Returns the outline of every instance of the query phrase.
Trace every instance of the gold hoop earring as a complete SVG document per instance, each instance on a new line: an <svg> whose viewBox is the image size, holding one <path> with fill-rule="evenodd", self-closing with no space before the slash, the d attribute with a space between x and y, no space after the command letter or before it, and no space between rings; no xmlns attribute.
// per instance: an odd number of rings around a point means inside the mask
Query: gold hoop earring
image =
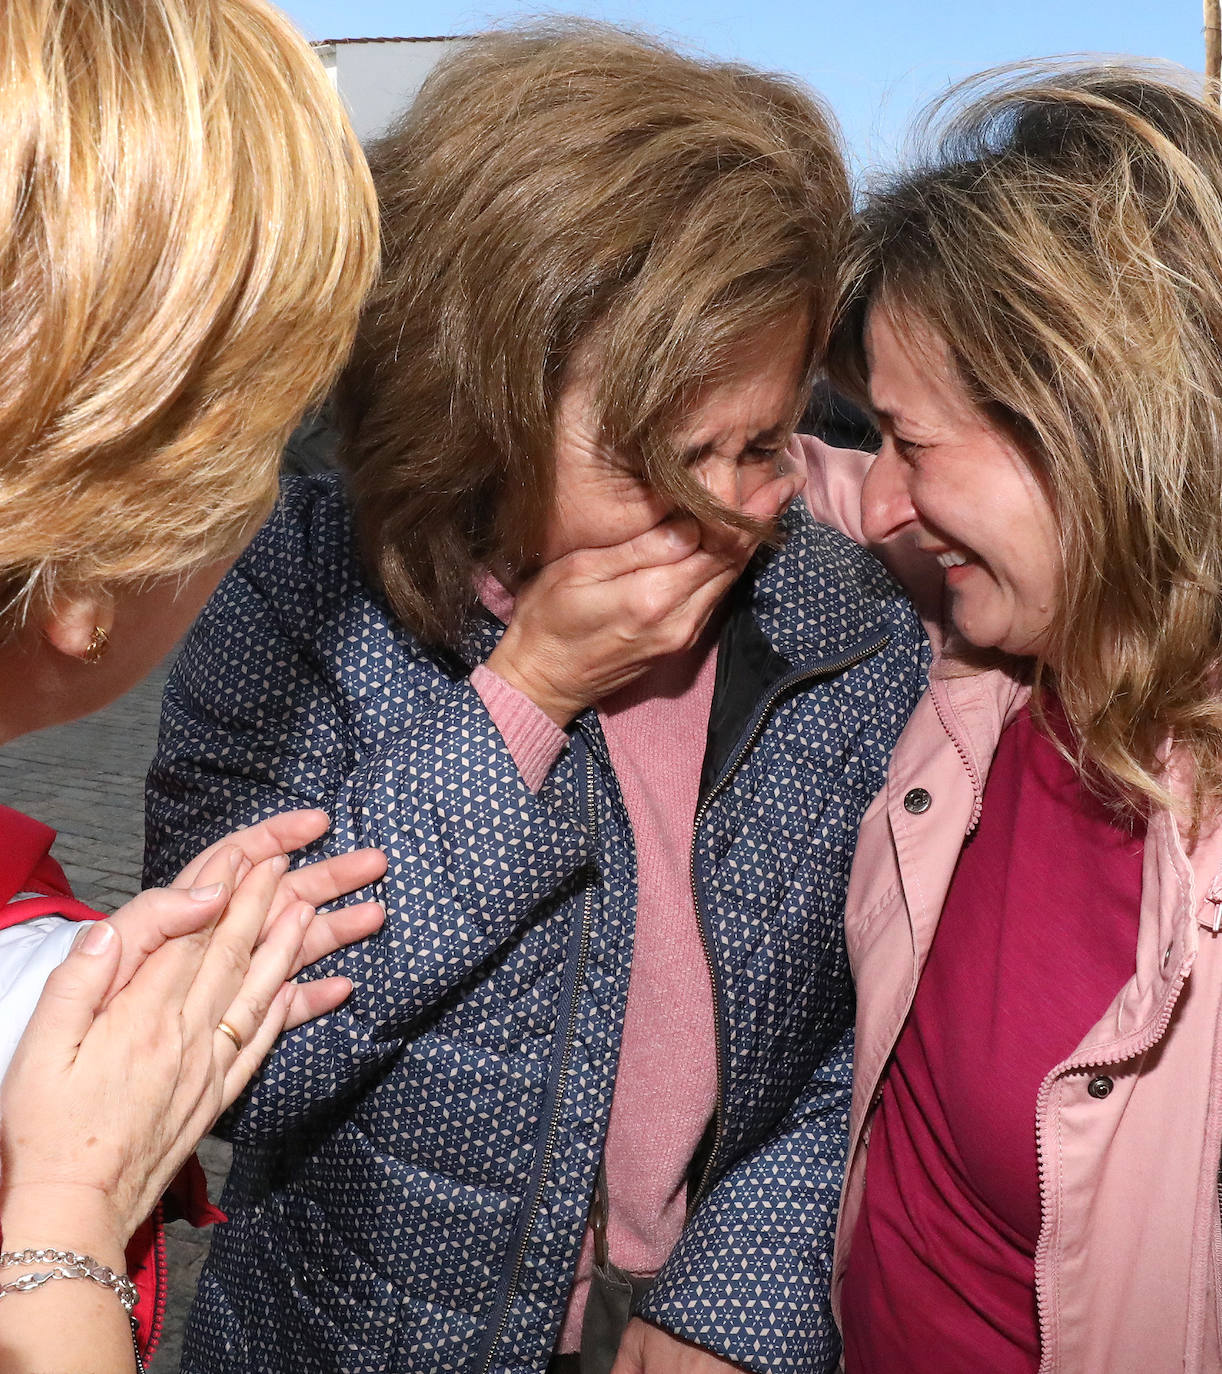
<svg viewBox="0 0 1222 1374"><path fill-rule="evenodd" d="M109 645L109 636L106 630L100 626L95 626L82 656L83 661L90 664L95 664L101 661L107 653Z"/></svg>

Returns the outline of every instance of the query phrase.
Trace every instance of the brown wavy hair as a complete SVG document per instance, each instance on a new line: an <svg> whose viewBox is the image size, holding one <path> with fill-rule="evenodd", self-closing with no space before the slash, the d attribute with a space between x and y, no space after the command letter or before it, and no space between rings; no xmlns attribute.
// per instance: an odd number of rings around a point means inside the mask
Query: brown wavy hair
<svg viewBox="0 0 1222 1374"><path fill-rule="evenodd" d="M367 167L325 71L302 37L280 13L260 0L4 0L0 13L0 600L8 629L58 582L93 585L171 574L234 551L274 499L279 450L306 403L330 386L351 345L361 301L377 265L376 206Z"/></svg>
<svg viewBox="0 0 1222 1374"><path fill-rule="evenodd" d="M579 21L489 34L470 43L431 76L400 126L370 152L383 221L384 273L366 308L353 358L340 389L341 461L349 476L366 561L400 618L426 640L451 643L473 602L473 577L482 565L519 567L532 553L553 492L553 431L558 397L574 352L596 358L601 378L594 406L603 437L680 511L755 527L716 504L685 468L673 436L693 393L732 364L736 348L783 319L805 319L810 366L823 340L831 293L831 270L847 224L849 193L836 133L823 107L798 84L746 68L688 58L638 34Z"/></svg>
<svg viewBox="0 0 1222 1374"><path fill-rule="evenodd" d="M1222 115L1189 75L1159 65L1107 65L988 73L953 113L930 160L870 195L856 220L831 347L832 374L859 397L865 394L864 328L869 309L880 303L899 320L928 328L948 345L953 368L975 404L1022 449L1052 497L1065 561L1059 611L1036 681L1051 677L1080 742L1080 759L1138 805L1173 805L1166 772L1168 745L1190 766L1194 826L1222 800L1222 698L1219 694L1222 608Z"/></svg>

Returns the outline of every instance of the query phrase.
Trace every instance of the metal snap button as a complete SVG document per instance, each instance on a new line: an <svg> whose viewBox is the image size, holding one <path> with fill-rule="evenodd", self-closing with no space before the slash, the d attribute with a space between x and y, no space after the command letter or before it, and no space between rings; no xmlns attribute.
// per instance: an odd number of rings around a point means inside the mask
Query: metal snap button
<svg viewBox="0 0 1222 1374"><path fill-rule="evenodd" d="M1091 1079L1087 1087L1088 1094L1099 1100L1105 1099L1112 1091L1114 1086L1113 1080L1109 1077L1102 1074Z"/></svg>
<svg viewBox="0 0 1222 1374"><path fill-rule="evenodd" d="M911 814L918 815L927 811L932 804L932 796L926 789L919 787L914 787L907 792L903 799L903 807Z"/></svg>

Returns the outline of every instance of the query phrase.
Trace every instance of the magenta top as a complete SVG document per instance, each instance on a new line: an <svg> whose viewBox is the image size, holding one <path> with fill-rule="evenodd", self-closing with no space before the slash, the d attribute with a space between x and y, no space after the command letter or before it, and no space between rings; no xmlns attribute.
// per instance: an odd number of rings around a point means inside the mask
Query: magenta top
<svg viewBox="0 0 1222 1374"><path fill-rule="evenodd" d="M1074 1050L1134 970L1144 838L1087 789L1076 771L1025 711L1004 732L987 781L980 824L961 854L908 1021L901 1034L872 1127L863 1201L844 1281L842 1309L847 1374L943 1374L955 1370L988 1370L990 1374L1035 1374L1040 1360L1033 1269L1041 1217L1035 1126L1037 1097L1045 1076Z"/></svg>

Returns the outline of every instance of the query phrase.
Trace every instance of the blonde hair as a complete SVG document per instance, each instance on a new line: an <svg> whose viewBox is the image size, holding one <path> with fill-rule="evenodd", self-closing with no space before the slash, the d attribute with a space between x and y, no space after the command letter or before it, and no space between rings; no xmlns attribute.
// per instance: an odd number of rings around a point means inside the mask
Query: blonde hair
<svg viewBox="0 0 1222 1374"><path fill-rule="evenodd" d="M1059 611L1037 681L1055 664L1055 686L1080 743L1080 759L1137 804L1173 804L1164 769L1170 743L1191 766L1193 824L1222 801L1222 255L1222 116L1185 73L1163 67L1113 65L986 74L981 91L953 117L931 162L870 195L859 216L846 266L831 359L836 378L860 396L866 383L863 326L872 305L945 341L954 368L974 403L1021 447L1049 493L1058 521L1065 566Z"/></svg>
<svg viewBox="0 0 1222 1374"><path fill-rule="evenodd" d="M350 348L358 311L376 262L376 208L362 155L322 66L289 21L261 0L5 0L0 9L0 480L0 603L11 616L59 580L88 585L171 573L234 550L274 498L279 449L304 407L328 387Z"/></svg>
<svg viewBox="0 0 1222 1374"><path fill-rule="evenodd" d="M371 297L341 390L342 462L349 472L366 560L400 618L427 639L452 642L472 601L475 569L530 558L553 495L555 409L572 361L593 362L600 380L593 405L602 440L679 510L756 527L712 501L686 468L674 434L695 391L733 366L737 349L785 319L803 320L808 365L821 349L831 297L831 271L847 222L850 195L834 125L810 92L778 76L685 56L645 37L599 24L575 22L484 35L437 69L398 128L370 153L383 216L385 272ZM794 394L795 423L804 396Z"/></svg>

